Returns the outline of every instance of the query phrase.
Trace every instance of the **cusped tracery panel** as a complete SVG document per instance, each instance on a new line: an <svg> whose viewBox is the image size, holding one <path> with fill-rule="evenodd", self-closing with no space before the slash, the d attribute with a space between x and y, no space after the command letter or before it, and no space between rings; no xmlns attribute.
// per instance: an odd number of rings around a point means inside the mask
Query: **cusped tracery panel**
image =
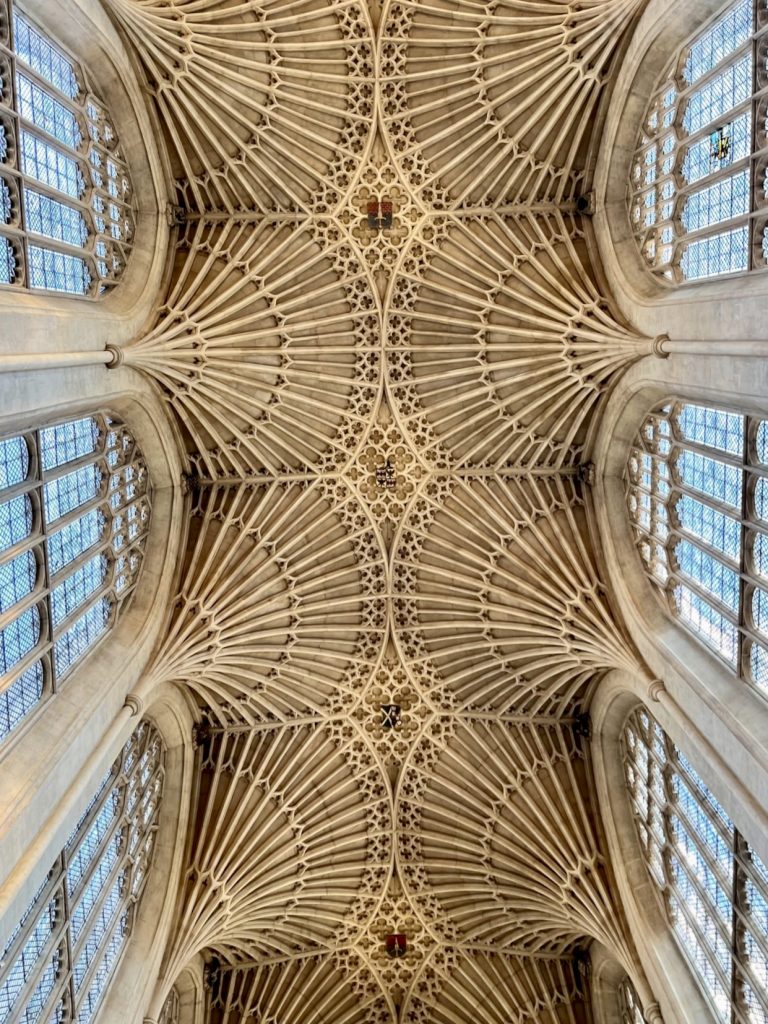
<svg viewBox="0 0 768 1024"><path fill-rule="evenodd" d="M385 621L383 564L376 538L362 509L340 480L205 489L198 498L191 521L189 554L170 632L151 669L155 678L186 685L218 722L278 721L350 705L375 664L383 639Z"/></svg>
<svg viewBox="0 0 768 1024"><path fill-rule="evenodd" d="M395 612L399 644L412 670L437 707L529 714L559 714L572 707L596 672L613 666L637 670L634 655L612 619L586 539L585 513L571 477L449 479L436 477L429 480L416 497L394 548Z"/></svg>
<svg viewBox="0 0 768 1024"><path fill-rule="evenodd" d="M390 387L403 424L407 426L424 458L434 464L463 467L558 466L577 460L590 412L617 373L651 350L651 343L620 325L601 296L590 271L580 220L554 214L507 217L491 214L465 219L441 217L429 225L407 253L391 293L387 340Z"/></svg>
<svg viewBox="0 0 768 1024"><path fill-rule="evenodd" d="M464 721L438 718L413 751L400 786L397 816L399 871L416 904L446 941L485 945L518 953L544 953L564 955L588 938L606 944L624 964L630 962L597 841L591 809L586 795L585 763L577 736L565 725L507 725L486 720Z"/></svg>
<svg viewBox="0 0 768 1024"><path fill-rule="evenodd" d="M108 4L135 46L166 131L183 202L197 211L218 210L329 210L335 206L351 182L367 144L373 113L373 58L366 4L352 0L270 0L258 4L248 0L171 0L160 5L152 0L108 0Z"/></svg>
<svg viewBox="0 0 768 1024"><path fill-rule="evenodd" d="M291 1024L386 1024L390 1017L386 1001L370 971L358 956L348 953L343 958L330 955L303 956L264 966L223 971L216 983L211 1002L210 1024L260 1024L264 1021L285 1021Z"/></svg>
<svg viewBox="0 0 768 1024"><path fill-rule="evenodd" d="M402 1018L408 1024L496 1024L583 1024L588 1020L581 981L572 959L537 959L498 954L474 953L448 948L435 951L418 977Z"/></svg>
<svg viewBox="0 0 768 1024"><path fill-rule="evenodd" d="M302 467L333 468L346 462L358 442L375 400L379 374L378 354L379 322L369 282L355 254L338 229L329 223L304 226L286 221L264 221L260 223L201 221L191 225L178 253L173 284L153 330L123 351L125 362L159 381L184 427L197 470L202 477L239 476L265 469L273 474Z"/></svg>
<svg viewBox="0 0 768 1024"><path fill-rule="evenodd" d="M389 80L384 93L383 111L395 157L426 205L443 207L572 198L579 191L591 121L621 34L643 0L592 0L582 4L554 0L392 0L382 32L382 76Z"/></svg>
<svg viewBox="0 0 768 1024"><path fill-rule="evenodd" d="M174 977L194 955L208 948L229 963L343 946L355 938L377 906L390 871L392 822L387 784L357 731L305 726L260 729L238 734L213 734L205 754L186 891L169 958L168 977Z"/></svg>

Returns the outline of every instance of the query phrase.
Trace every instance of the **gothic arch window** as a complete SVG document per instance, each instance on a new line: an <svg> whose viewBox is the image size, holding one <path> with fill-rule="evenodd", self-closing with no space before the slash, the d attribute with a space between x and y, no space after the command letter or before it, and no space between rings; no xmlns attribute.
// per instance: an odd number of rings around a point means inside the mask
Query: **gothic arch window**
<svg viewBox="0 0 768 1024"><path fill-rule="evenodd" d="M146 467L129 429L108 415L99 414L0 439L0 743L48 694L55 691L80 659L108 632L137 581L150 518L150 495Z"/></svg>
<svg viewBox="0 0 768 1024"><path fill-rule="evenodd" d="M94 93L85 69L13 4L11 18L0 6L0 284L92 297L102 295L121 278L131 250L133 230L132 192L129 174L107 111Z"/></svg>
<svg viewBox="0 0 768 1024"><path fill-rule="evenodd" d="M668 610L740 676L768 695L768 421L723 409L672 401L649 414L629 454L627 474L629 512L641 558L648 574L662 596Z"/></svg>
<svg viewBox="0 0 768 1024"><path fill-rule="evenodd" d="M732 0L720 14L683 47L667 69L649 104L632 165L629 208L635 236L645 261L659 278L675 284L765 267L768 254L767 130L768 102L764 93L768 80L765 53L768 25L768 0Z"/></svg>
<svg viewBox="0 0 768 1024"><path fill-rule="evenodd" d="M0 1021L33 1024L37 1021L86 1024L94 1019L130 934L153 855L164 774L164 750L159 734L149 722L141 722L101 784L12 934L0 938Z"/></svg>
<svg viewBox="0 0 768 1024"><path fill-rule="evenodd" d="M639 837L647 868L660 894L668 920L720 1024L754 1024L768 1019L768 870L735 827L726 812L704 784L684 755L648 713L641 707L630 716L623 733L623 753L626 778Z"/></svg>
<svg viewBox="0 0 768 1024"><path fill-rule="evenodd" d="M620 1024L645 1024L645 1019L639 997L630 979L626 976L619 985L618 989Z"/></svg>

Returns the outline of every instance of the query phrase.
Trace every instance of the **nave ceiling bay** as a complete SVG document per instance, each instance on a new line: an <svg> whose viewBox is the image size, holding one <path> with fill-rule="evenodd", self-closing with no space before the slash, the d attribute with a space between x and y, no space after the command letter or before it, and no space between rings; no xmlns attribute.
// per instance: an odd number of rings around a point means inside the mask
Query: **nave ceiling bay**
<svg viewBox="0 0 768 1024"><path fill-rule="evenodd" d="M623 321L601 289L589 244L588 159L599 103L641 0L166 0L103 0L136 56L163 132L177 189L172 211L178 227L169 286L153 325L121 352L121 362L155 381L178 425L188 459L191 510L188 547L168 635L155 656L150 676L182 687L198 711L201 776L188 867L163 976L164 993L198 953L209 962L210 1022L496 1024L585 1024L589 1019L587 949L596 940L642 985L606 861L589 782L585 714L594 682L613 667L646 673L612 611L587 526L589 437L605 396L623 370L655 347Z"/></svg>

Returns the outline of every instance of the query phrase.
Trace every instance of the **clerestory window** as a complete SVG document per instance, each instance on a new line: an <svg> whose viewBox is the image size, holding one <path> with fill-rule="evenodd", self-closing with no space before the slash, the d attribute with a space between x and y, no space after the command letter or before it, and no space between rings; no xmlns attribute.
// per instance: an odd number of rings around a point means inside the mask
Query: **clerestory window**
<svg viewBox="0 0 768 1024"><path fill-rule="evenodd" d="M57 687L78 662L108 632L137 581L150 519L150 492L145 464L129 429L110 416L101 413L0 439L0 742Z"/></svg>
<svg viewBox="0 0 768 1024"><path fill-rule="evenodd" d="M132 246L134 220L131 182L109 114L94 92L85 69L13 4L11 16L0 12L0 285L24 287L95 298L105 293L122 277Z"/></svg>
<svg viewBox="0 0 768 1024"><path fill-rule="evenodd" d="M673 401L658 408L647 417L629 455L627 474L628 508L641 558L667 609L741 677L768 695L768 421L719 408Z"/></svg>
<svg viewBox="0 0 768 1024"><path fill-rule="evenodd" d="M667 918L720 1024L757 1024L768 1019L768 870L730 820L726 812L699 777L688 760L644 709L637 709L627 721L623 736L624 767L637 829L647 868L660 894Z"/></svg>
<svg viewBox="0 0 768 1024"><path fill-rule="evenodd" d="M768 101L764 94L768 81L765 47L768 40L768 0L739 0L733 2L681 49L667 69L650 102L633 161L630 188L630 214L635 237L646 263L661 280L677 283L764 268L768 259Z"/></svg>
<svg viewBox="0 0 768 1024"><path fill-rule="evenodd" d="M109 771L11 936L0 936L0 1024L35 1024L43 1021L58 1024L87 1024L94 1019L130 935L153 855L164 776L164 753L160 736L149 722L141 722Z"/></svg>

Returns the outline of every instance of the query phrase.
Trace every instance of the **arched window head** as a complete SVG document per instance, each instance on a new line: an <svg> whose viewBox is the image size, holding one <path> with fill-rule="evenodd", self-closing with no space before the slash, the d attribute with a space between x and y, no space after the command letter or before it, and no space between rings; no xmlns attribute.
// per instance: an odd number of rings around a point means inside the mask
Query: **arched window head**
<svg viewBox="0 0 768 1024"><path fill-rule="evenodd" d="M150 497L146 466L128 428L109 416L99 414L0 439L0 742L50 693L60 685L82 656L106 635L137 581L150 517Z"/></svg>
<svg viewBox="0 0 768 1024"><path fill-rule="evenodd" d="M94 1019L130 935L154 851L159 806L163 790L164 752L158 732L147 722L141 722L106 776L11 936L0 936L0 1022L87 1024Z"/></svg>
<svg viewBox="0 0 768 1024"><path fill-rule="evenodd" d="M684 756L644 708L632 713L622 734L625 772L640 842L648 869L662 899L665 913L698 981L720 1024L754 1024L768 1019L768 871Z"/></svg>
<svg viewBox="0 0 768 1024"><path fill-rule="evenodd" d="M635 236L645 261L662 280L679 283L766 267L768 255L766 169L768 165L766 122L768 107L762 92L768 84L764 49L768 24L767 0L733 0L677 54L654 94L645 117L631 173L630 212Z"/></svg>
<svg viewBox="0 0 768 1024"><path fill-rule="evenodd" d="M664 597L667 608L734 671L768 695L768 422L722 409L671 401L648 416L632 448L628 463L628 505L640 554L650 577Z"/></svg>
<svg viewBox="0 0 768 1024"><path fill-rule="evenodd" d="M121 278L130 253L134 221L130 178L108 113L93 91L84 68L12 3L12 18L0 13L0 285L32 288L90 297L102 295Z"/></svg>
<svg viewBox="0 0 768 1024"><path fill-rule="evenodd" d="M647 1024L639 997L630 979L626 976L619 985L618 992L620 1020L621 1024Z"/></svg>

